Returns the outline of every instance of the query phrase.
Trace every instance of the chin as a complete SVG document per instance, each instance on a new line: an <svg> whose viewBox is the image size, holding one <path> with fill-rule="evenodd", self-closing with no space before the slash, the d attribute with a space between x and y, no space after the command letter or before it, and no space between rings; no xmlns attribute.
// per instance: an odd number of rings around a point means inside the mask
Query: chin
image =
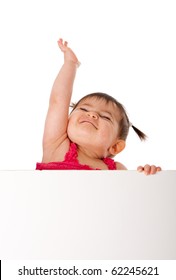
<svg viewBox="0 0 176 280"><path fill-rule="evenodd" d="M79 145L83 144L87 144L87 145L91 143L92 143L92 137L90 140L90 134L87 133L82 131L80 132L78 131L74 133L73 131L73 133L68 131L67 130L68 137L70 140L72 142Z"/></svg>

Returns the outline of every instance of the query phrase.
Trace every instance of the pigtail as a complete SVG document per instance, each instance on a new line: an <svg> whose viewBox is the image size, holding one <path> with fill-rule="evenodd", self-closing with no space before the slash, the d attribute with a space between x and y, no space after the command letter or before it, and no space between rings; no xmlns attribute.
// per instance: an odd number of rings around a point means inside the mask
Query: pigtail
<svg viewBox="0 0 176 280"><path fill-rule="evenodd" d="M137 134L141 141L145 141L147 139L147 135L146 135L141 131L133 125L131 123L131 126L133 129Z"/></svg>

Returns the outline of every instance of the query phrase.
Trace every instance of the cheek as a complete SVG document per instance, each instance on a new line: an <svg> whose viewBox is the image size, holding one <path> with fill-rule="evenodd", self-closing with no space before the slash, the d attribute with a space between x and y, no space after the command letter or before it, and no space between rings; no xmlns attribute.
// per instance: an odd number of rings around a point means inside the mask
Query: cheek
<svg viewBox="0 0 176 280"><path fill-rule="evenodd" d="M69 116L68 121L68 125L70 125L74 124L76 117L74 113L70 115Z"/></svg>
<svg viewBox="0 0 176 280"><path fill-rule="evenodd" d="M105 139L105 136L107 140L108 139L110 141L112 141L117 138L118 134L118 132L117 127L112 126L114 125L108 124L107 125L106 124L102 130L102 138L104 137Z"/></svg>
<svg viewBox="0 0 176 280"><path fill-rule="evenodd" d="M71 130L71 129L73 126L75 122L75 120L74 116L70 116L68 120L68 125L67 130Z"/></svg>
<svg viewBox="0 0 176 280"><path fill-rule="evenodd" d="M103 123L102 126L102 134L105 135L105 136L110 134L111 136L112 134L114 129L113 128L111 124L107 123Z"/></svg>
<svg viewBox="0 0 176 280"><path fill-rule="evenodd" d="M67 130L67 134L69 139L73 142L74 142L74 131L72 122L72 118L70 121L69 119Z"/></svg>
<svg viewBox="0 0 176 280"><path fill-rule="evenodd" d="M75 138L75 133L77 132L75 132L77 128L77 114L72 114L74 115L70 115L68 119L67 133L69 138L70 138L71 141L73 141L74 136Z"/></svg>
<svg viewBox="0 0 176 280"><path fill-rule="evenodd" d="M68 121L67 132L72 130L71 129L71 128L73 124L74 120L73 116L69 116Z"/></svg>

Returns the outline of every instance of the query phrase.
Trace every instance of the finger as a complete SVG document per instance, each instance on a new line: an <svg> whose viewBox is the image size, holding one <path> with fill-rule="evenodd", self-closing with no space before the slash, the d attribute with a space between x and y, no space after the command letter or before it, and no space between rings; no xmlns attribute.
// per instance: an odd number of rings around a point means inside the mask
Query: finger
<svg viewBox="0 0 176 280"><path fill-rule="evenodd" d="M157 167L153 165L152 165L150 169L150 174L155 174L157 171Z"/></svg>
<svg viewBox="0 0 176 280"><path fill-rule="evenodd" d="M146 164L144 167L144 172L147 176L148 174L149 176L151 169L150 165Z"/></svg>
<svg viewBox="0 0 176 280"><path fill-rule="evenodd" d="M65 41L63 44L63 40L61 37L58 41L58 45L62 52L63 50L63 53L66 49L68 43Z"/></svg>
<svg viewBox="0 0 176 280"><path fill-rule="evenodd" d="M59 38L58 43L63 44L63 39L61 38Z"/></svg>
<svg viewBox="0 0 176 280"><path fill-rule="evenodd" d="M57 42L59 47L62 48L63 47L63 43L62 39L59 39Z"/></svg>
<svg viewBox="0 0 176 280"><path fill-rule="evenodd" d="M137 169L138 172L143 172L144 168L141 166L140 165Z"/></svg>
<svg viewBox="0 0 176 280"><path fill-rule="evenodd" d="M157 167L157 171L159 172L162 171L161 167Z"/></svg>
<svg viewBox="0 0 176 280"><path fill-rule="evenodd" d="M155 174L163 169L160 168L162 167L157 167L153 165L152 164L150 174Z"/></svg>

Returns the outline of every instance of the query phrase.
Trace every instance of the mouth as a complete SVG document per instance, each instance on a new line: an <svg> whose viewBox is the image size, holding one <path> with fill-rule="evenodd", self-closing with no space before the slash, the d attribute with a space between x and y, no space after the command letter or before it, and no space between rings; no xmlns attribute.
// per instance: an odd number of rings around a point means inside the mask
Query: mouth
<svg viewBox="0 0 176 280"><path fill-rule="evenodd" d="M91 124L94 128L98 129L94 123L88 120L84 120L84 121L79 122L82 123L87 123Z"/></svg>

